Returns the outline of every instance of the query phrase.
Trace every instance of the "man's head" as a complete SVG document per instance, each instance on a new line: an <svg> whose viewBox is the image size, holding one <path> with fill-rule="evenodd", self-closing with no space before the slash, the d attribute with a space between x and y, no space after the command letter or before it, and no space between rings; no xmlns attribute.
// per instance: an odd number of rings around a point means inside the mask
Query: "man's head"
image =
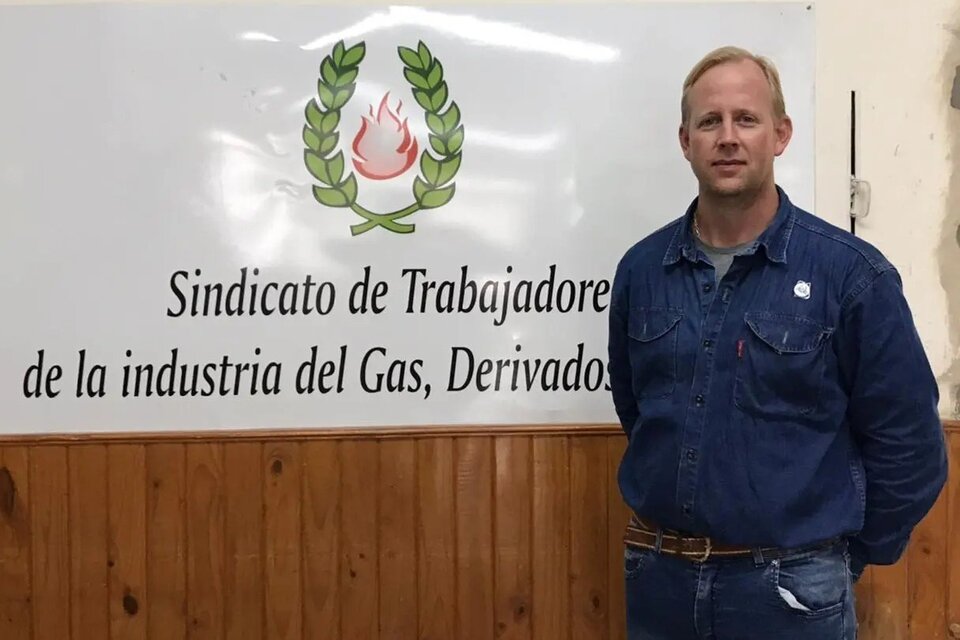
<svg viewBox="0 0 960 640"><path fill-rule="evenodd" d="M682 149L700 184L701 193L724 197L734 197L751 194L774 188L773 165L775 158L784 152L792 135L792 122L787 116L778 72L770 61L735 47L724 47L708 54L692 69L683 85L679 136Z"/></svg>

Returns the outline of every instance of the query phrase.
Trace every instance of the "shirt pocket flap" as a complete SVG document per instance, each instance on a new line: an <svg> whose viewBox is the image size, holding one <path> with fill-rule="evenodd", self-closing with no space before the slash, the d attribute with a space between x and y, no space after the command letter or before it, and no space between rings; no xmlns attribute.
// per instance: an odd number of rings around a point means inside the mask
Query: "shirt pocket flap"
<svg viewBox="0 0 960 640"><path fill-rule="evenodd" d="M679 322L683 315L682 310L667 308L636 308L630 316L628 326L628 334L630 338L643 342L650 342L665 335Z"/></svg>
<svg viewBox="0 0 960 640"><path fill-rule="evenodd" d="M833 329L826 327L820 323L806 317L768 312L750 312L745 315L745 320L753 333L778 354L792 354L807 353L815 350L833 333Z"/></svg>

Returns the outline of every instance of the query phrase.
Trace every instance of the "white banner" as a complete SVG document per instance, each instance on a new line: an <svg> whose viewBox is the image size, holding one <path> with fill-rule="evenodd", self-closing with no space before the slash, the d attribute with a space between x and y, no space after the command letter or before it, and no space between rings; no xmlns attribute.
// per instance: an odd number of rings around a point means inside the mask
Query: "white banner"
<svg viewBox="0 0 960 640"><path fill-rule="evenodd" d="M469 424L594 423L615 420L606 383L606 311L615 263L633 242L682 213L697 189L677 143L681 83L691 65L716 45L737 44L771 57L780 68L796 135L777 167L778 181L802 207L813 203L814 15L806 3L452 7L208 6L86 5L0 8L0 142L0 201L3 207L0 362L0 428L4 433Z"/></svg>

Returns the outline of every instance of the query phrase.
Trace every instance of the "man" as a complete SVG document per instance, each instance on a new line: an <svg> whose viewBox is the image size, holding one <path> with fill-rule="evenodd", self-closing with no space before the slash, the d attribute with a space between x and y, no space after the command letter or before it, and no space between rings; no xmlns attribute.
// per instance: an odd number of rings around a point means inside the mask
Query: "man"
<svg viewBox="0 0 960 640"><path fill-rule="evenodd" d="M892 564L901 556L913 528L933 505L946 479L946 449L937 410L938 390L893 266L874 247L794 206L774 181L773 160L785 151L792 135L777 71L770 62L739 48L722 48L707 55L690 73L683 87L679 143L699 183L699 194L683 217L631 247L617 267L610 316L609 365L614 404L629 441L619 472L620 491L635 515L626 531L625 561L629 640L824 640L856 638L852 587L866 564Z"/></svg>

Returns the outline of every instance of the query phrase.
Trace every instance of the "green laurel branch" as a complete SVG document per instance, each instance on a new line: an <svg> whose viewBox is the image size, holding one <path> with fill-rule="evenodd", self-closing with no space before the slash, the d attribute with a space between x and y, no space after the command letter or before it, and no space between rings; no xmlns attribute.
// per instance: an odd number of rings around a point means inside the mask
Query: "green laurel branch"
<svg viewBox="0 0 960 640"><path fill-rule="evenodd" d="M351 171L344 178L345 160L342 150L335 153L339 142L338 128L341 110L355 92L360 63L365 55L365 46L362 42L346 50L343 41L336 44L332 53L322 60L318 85L318 95L309 101L305 110L306 123L303 129L304 153L304 162L311 175L324 186L313 185L313 193L318 202L327 206L338 207L349 207L357 201L357 180Z"/></svg>
<svg viewBox="0 0 960 640"><path fill-rule="evenodd" d="M433 56L427 46L420 40L416 51L410 48L398 47L398 53L405 66L403 74L411 85L414 98L424 111L426 124L430 131L428 138L433 154L425 148L420 157L420 175L414 180L413 191L416 201L422 208L427 209L443 206L453 198L457 187L453 180L460 168L462 156L461 152L464 136L460 110L456 102L451 100L448 106L449 88L444 79L443 67L440 61Z"/></svg>

